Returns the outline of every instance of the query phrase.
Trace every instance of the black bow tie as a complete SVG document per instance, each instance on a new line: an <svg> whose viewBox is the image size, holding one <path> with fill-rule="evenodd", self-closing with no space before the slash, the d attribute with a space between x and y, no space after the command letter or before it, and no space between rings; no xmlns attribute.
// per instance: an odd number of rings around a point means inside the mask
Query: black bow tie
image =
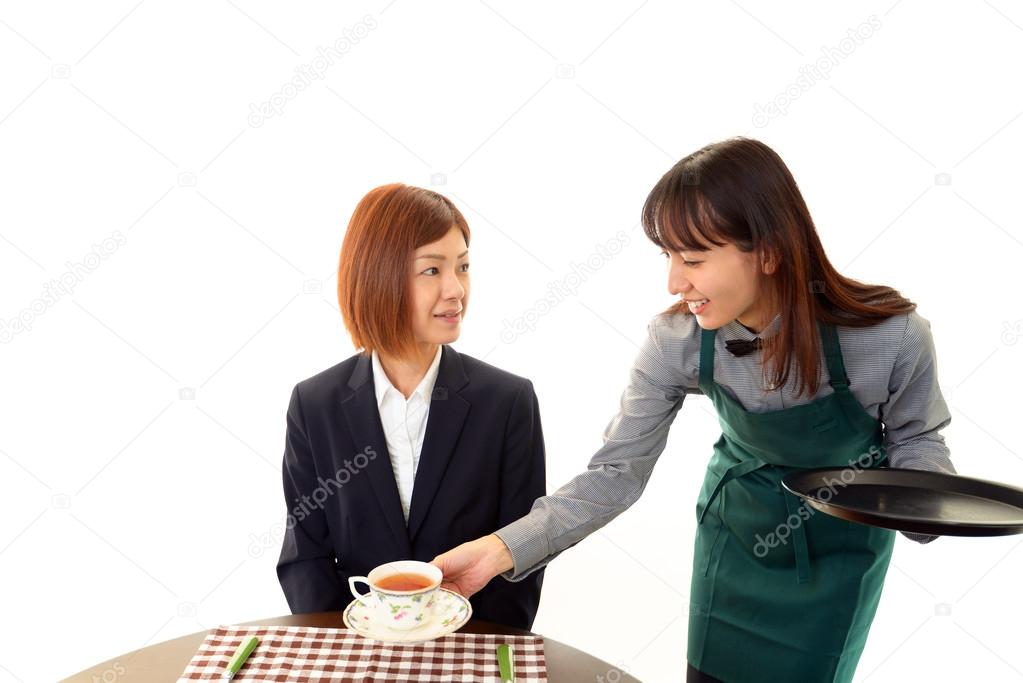
<svg viewBox="0 0 1023 683"><path fill-rule="evenodd" d="M757 337L752 340L728 340L725 342L727 350L736 356L743 356L762 348L762 342L761 338Z"/></svg>

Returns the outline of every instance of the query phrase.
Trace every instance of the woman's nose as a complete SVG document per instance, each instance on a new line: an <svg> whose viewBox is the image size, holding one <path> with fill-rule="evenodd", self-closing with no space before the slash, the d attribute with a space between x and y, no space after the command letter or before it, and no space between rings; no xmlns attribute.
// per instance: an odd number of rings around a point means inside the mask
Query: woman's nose
<svg viewBox="0 0 1023 683"><path fill-rule="evenodd" d="M445 278L442 296L445 299L462 299L465 294L465 288L456 275L452 273Z"/></svg>
<svg viewBox="0 0 1023 683"><path fill-rule="evenodd" d="M669 270L668 283L668 289L670 294L677 296L690 289L690 284L681 272L681 269L673 267Z"/></svg>

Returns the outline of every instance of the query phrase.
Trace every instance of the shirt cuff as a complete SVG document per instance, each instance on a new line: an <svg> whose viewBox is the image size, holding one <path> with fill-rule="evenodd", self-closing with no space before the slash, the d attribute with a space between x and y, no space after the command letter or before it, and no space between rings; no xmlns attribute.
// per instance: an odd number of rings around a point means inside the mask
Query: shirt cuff
<svg viewBox="0 0 1023 683"><path fill-rule="evenodd" d="M939 537L935 535L928 535L902 531L901 533L906 537L911 540L915 541L919 543L924 544L928 543Z"/></svg>
<svg viewBox="0 0 1023 683"><path fill-rule="evenodd" d="M954 466L946 456L943 456L939 459L907 458L905 462L900 462L891 463L893 467L950 474L956 474ZM921 544L928 544L939 536L902 531L900 533L909 539Z"/></svg>
<svg viewBox="0 0 1023 683"><path fill-rule="evenodd" d="M527 515L494 532L505 544L510 550L513 561L513 568L499 575L509 581L516 582L522 580L539 567L550 553L548 541L543 530L536 526Z"/></svg>

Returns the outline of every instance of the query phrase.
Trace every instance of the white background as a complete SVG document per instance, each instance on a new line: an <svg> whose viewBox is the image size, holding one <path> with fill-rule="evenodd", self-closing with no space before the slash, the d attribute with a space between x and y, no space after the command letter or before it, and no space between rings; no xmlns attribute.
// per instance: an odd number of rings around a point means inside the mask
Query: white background
<svg viewBox="0 0 1023 683"><path fill-rule="evenodd" d="M472 226L473 294L457 349L533 380L541 403L551 491L584 467L614 412L648 319L671 303L662 258L637 227L641 202L657 179L679 158L714 140L746 133L779 151L800 184L831 260L845 275L898 288L932 324L942 388L954 415L945 435L960 473L1023 485L1018 405L1023 357L1019 277L1023 240L1019 202L1023 93L1016 83L1023 50L1023 11L1009 2L869 2L838 9L810 3L431 3L408 0L333 4L127 1L95 7L80 2L0 7L0 274L0 594L0 681L52 680L124 652L205 628L288 613L274 570L284 516L280 472L287 403L293 384L352 355L334 299L336 257L350 212L366 190L389 181L431 186L455 200ZM646 494L631 510L550 565L535 630L600 656L645 681L681 680L696 494L719 427L706 398L688 398ZM1020 538L941 539L922 547L900 536L857 681L1023 679L1019 631L1023 561ZM537 301L620 230L631 242L510 344L500 341L504 322L537 310ZM275 114L250 126L250 107L269 100L348 30L363 36ZM44 302L47 283L63 279L74 286ZM754 120L757 107L774 102L785 109ZM869 37L854 42L848 34L874 21ZM831 67L826 79L809 70L819 61Z"/></svg>

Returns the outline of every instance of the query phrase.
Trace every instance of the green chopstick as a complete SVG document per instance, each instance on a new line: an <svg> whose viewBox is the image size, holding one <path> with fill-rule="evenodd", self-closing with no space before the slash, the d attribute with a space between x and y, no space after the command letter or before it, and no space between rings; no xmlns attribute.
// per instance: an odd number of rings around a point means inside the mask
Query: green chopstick
<svg viewBox="0 0 1023 683"><path fill-rule="evenodd" d="M249 656L257 646L260 640L255 636L250 636L240 647L235 653L228 665L227 671L223 672L221 678L223 680L232 680L242 667Z"/></svg>
<svg viewBox="0 0 1023 683"><path fill-rule="evenodd" d="M497 647L497 653L500 675L502 683L514 683L514 671L512 651L512 647L508 644L502 644Z"/></svg>

